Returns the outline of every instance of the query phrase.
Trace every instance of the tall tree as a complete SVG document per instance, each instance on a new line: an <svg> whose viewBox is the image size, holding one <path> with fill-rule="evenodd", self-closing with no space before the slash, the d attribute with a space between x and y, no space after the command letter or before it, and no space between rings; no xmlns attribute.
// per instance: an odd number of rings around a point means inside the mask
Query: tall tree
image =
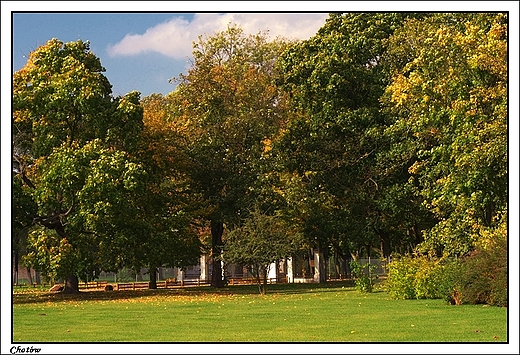
<svg viewBox="0 0 520 355"><path fill-rule="evenodd" d="M383 100L394 118L386 132L393 139L394 152L408 156L408 170L416 187L416 195L423 199L423 206L435 216L436 224L425 232L424 250L431 250L448 255L462 255L479 245L484 246L505 232L507 209L507 15L499 13L489 14L461 14L439 14L408 22L391 37L386 61L392 64L393 76Z"/></svg>
<svg viewBox="0 0 520 355"><path fill-rule="evenodd" d="M143 257L143 261L149 269L150 277L150 288L156 288L156 270L158 266L183 267L195 264L201 252L201 244L193 224L193 215L197 208L198 199L196 194L189 190L188 182L183 168L185 164L185 153L180 142L183 138L180 129L175 123L168 120L169 99L157 93L141 99L141 105L144 111L143 119L144 125L139 153L139 157L150 176L145 189L141 195L142 217L149 224L149 234L143 236L139 250Z"/></svg>
<svg viewBox="0 0 520 355"><path fill-rule="evenodd" d="M294 202L300 206L300 214L309 226L307 236L315 248L326 249L333 244L337 250L342 245L347 253L357 254L363 248L369 255L371 248L387 237L387 226L378 201L383 194L385 184L376 168L376 153L380 148L380 132L385 123L385 116L381 113L379 99L384 92L387 74L380 62L386 50L386 41L409 15L402 13L349 13L330 15L325 24L314 37L293 46L282 56L279 62L282 74L282 84L291 96L291 104L297 113L276 145L280 159L286 171L295 177L289 181L302 185L301 189L289 189L303 194L294 198Z"/></svg>
<svg viewBox="0 0 520 355"><path fill-rule="evenodd" d="M223 244L222 237L226 224L238 220L252 205L258 190L259 172L263 163L262 154L284 117L285 105L275 83L275 60L286 44L281 40L269 40L266 32L248 36L237 25L230 25L227 30L210 36L200 36L193 49L193 63L188 72L175 79L179 84L176 90L168 96L176 103L172 111L173 119L178 120L185 126L186 149L189 165L187 169L192 189L200 194L208 206L201 217L209 221L212 236L211 247L213 259L212 286L221 287L223 283L220 259Z"/></svg>
<svg viewBox="0 0 520 355"><path fill-rule="evenodd" d="M110 83L104 75L100 60L90 50L89 42L79 41L66 43L53 39L31 53L25 67L13 74L13 184L23 181L25 191L29 191L36 206L35 210L24 210L32 219L33 229L30 233L28 262L55 277L66 278L66 292L78 292L78 277L89 278L102 267L106 270L125 262L129 245L135 244L142 227L136 217L138 208L133 202L133 193L142 187L147 175L131 155L136 151L142 127L142 110L139 105L139 93L133 92L121 97L113 98Z"/></svg>

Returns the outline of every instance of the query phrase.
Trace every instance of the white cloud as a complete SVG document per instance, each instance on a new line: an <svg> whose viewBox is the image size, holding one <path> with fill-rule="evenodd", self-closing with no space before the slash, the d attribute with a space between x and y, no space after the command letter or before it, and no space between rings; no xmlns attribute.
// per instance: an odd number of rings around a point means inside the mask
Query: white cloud
<svg viewBox="0 0 520 355"><path fill-rule="evenodd" d="M136 55L147 52L158 52L166 56L178 59L182 59L192 55L192 42L197 40L199 35L211 35L217 32L225 30L229 23L234 23L240 25L246 33L254 34L260 31L268 30L271 37L281 36L291 39L307 39L314 35L324 23L329 14L323 13L229 13L224 14L210 13L195 14L191 22L181 16L172 18L170 21L159 24L146 30L145 34L128 34L119 42L106 48L110 57Z"/></svg>

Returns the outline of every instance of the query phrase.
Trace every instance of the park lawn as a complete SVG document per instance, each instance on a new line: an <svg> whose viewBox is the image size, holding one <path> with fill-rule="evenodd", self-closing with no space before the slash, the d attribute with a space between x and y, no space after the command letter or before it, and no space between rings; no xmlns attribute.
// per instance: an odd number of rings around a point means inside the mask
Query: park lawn
<svg viewBox="0 0 520 355"><path fill-rule="evenodd" d="M257 295L255 286L231 286L219 290L206 287L160 290L120 291L106 292L98 291L84 292L80 295L58 295L46 293L14 293L13 298L13 342L51 342L507 342L507 308L476 305L450 306L439 300L393 300L383 291L363 294L344 283L330 283L324 286L299 284L271 285L266 296Z"/></svg>

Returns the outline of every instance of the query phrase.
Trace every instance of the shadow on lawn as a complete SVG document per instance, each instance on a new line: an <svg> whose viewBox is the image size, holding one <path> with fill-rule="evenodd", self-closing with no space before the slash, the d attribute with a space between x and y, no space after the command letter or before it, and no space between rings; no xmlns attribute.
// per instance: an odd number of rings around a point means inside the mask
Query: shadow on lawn
<svg viewBox="0 0 520 355"><path fill-rule="evenodd" d="M13 293L12 304L26 304L69 301L108 300L133 299L137 298L155 296L190 296L213 295L221 295L225 296L238 294L247 295L259 295L257 285L231 285L221 288L216 288L204 286L162 289L125 290L117 291L83 291L77 294L69 294L57 293L45 291L35 292ZM354 290L352 281L347 280L345 281L333 281L322 284L270 284L267 288L267 295L272 294L294 294L314 292L332 292L344 288L344 292Z"/></svg>

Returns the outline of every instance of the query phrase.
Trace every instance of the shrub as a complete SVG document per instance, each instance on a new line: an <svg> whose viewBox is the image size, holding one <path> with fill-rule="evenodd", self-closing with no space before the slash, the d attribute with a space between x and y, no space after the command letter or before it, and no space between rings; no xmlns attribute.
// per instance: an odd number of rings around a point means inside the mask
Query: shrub
<svg viewBox="0 0 520 355"><path fill-rule="evenodd" d="M446 278L445 272L448 270L445 261L437 258L429 258L425 256L407 256L396 258L388 265L388 276L384 286L385 290L389 293L392 298L403 299L424 299L443 298L445 294L448 294L452 288L453 281Z"/></svg>
<svg viewBox="0 0 520 355"><path fill-rule="evenodd" d="M462 304L461 283L461 272L463 265L459 260L453 260L444 262L440 269L440 273L439 282L437 286L439 298L444 299L447 303L459 305Z"/></svg>
<svg viewBox="0 0 520 355"><path fill-rule="evenodd" d="M462 299L463 303L478 304L482 303L499 306L507 306L507 243L505 239L498 239L491 245L486 248L477 249L464 259L460 277L458 281L458 286L462 295Z"/></svg>
<svg viewBox="0 0 520 355"><path fill-rule="evenodd" d="M414 286L414 279L416 271L416 266L411 257L407 256L408 257L397 258L393 259L388 265L388 276L384 284L385 290L389 293L392 298L401 299L409 299L416 298L416 294Z"/></svg>
<svg viewBox="0 0 520 355"><path fill-rule="evenodd" d="M131 282L136 280L135 272L132 270L128 268L122 268L117 274L117 281L120 282Z"/></svg>
<svg viewBox="0 0 520 355"><path fill-rule="evenodd" d="M353 260L350 264L351 271L354 278L355 285L358 290L362 292L372 292L375 281L377 277L373 272L377 267L376 265L368 264L361 264L357 261Z"/></svg>
<svg viewBox="0 0 520 355"><path fill-rule="evenodd" d="M497 239L494 243L478 249L467 256L456 260L429 258L422 256L408 256L395 258L388 266L388 275L384 288L392 298L403 299L426 298L441 298L451 304L486 304L500 306L507 306L507 243L505 239Z"/></svg>
<svg viewBox="0 0 520 355"><path fill-rule="evenodd" d="M443 276L443 269L438 259L429 259L425 257L419 257L414 259L413 259L416 265L416 271L413 283L416 298L427 299L441 298L439 286L442 282Z"/></svg>

